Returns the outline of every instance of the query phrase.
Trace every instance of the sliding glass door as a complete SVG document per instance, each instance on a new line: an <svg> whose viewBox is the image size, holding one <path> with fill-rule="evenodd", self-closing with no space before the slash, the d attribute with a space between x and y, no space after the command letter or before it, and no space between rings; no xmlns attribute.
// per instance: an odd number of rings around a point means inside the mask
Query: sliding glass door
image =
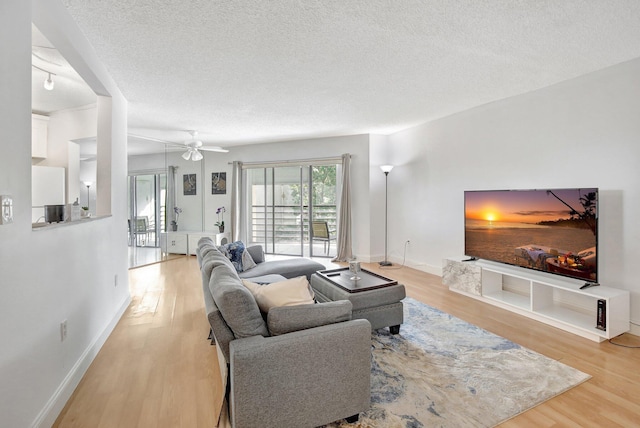
<svg viewBox="0 0 640 428"><path fill-rule="evenodd" d="M166 174L146 174L142 175L129 175L129 245L136 247L159 247L159 233L166 230Z"/></svg>
<svg viewBox="0 0 640 428"><path fill-rule="evenodd" d="M287 165L269 167L247 168L246 192L248 209L249 241L262 244L266 253L297 256L335 256L335 231L337 226L336 205L337 165ZM321 226L327 230L327 236L319 236L319 232L314 233L314 222L322 222L315 227Z"/></svg>

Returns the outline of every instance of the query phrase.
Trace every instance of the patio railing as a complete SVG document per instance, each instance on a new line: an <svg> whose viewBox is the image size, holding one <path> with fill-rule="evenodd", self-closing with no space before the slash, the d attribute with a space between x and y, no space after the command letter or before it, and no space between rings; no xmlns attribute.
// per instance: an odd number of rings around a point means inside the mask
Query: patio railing
<svg viewBox="0 0 640 428"><path fill-rule="evenodd" d="M310 238L309 223L309 206L291 205L277 205L273 206L253 205L251 211L251 242L264 244L266 253L277 253L273 249L275 245L287 243L308 243ZM313 220L326 221L330 230L335 232L337 221L337 205L313 205Z"/></svg>

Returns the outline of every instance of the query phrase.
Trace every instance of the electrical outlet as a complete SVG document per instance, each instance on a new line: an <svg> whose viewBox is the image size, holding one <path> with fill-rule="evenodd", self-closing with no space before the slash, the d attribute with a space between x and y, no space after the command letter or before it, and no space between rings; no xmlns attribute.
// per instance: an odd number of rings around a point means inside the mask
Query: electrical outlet
<svg viewBox="0 0 640 428"><path fill-rule="evenodd" d="M60 324L60 338L61 342L65 340L67 336L67 320L63 320Z"/></svg>
<svg viewBox="0 0 640 428"><path fill-rule="evenodd" d="M118 285L118 276L116 273L114 276L114 287L117 287Z"/></svg>
<svg viewBox="0 0 640 428"><path fill-rule="evenodd" d="M5 224L9 224L13 222L13 200L11 195L0 195L0 225Z"/></svg>

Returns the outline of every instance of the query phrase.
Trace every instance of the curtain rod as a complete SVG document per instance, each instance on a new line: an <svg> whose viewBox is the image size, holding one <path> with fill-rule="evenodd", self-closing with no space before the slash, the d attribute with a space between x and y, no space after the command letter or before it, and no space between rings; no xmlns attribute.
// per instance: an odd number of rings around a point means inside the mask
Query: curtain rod
<svg viewBox="0 0 640 428"><path fill-rule="evenodd" d="M314 158L308 159L282 160L278 161L270 161L244 162L242 163L243 167L259 166L266 165L293 164L306 163L313 163L322 162L324 163L329 162L333 162L342 163L342 156L337 157ZM233 162L228 162L229 166L233 164ZM347 154L350 158L351 158L351 154Z"/></svg>

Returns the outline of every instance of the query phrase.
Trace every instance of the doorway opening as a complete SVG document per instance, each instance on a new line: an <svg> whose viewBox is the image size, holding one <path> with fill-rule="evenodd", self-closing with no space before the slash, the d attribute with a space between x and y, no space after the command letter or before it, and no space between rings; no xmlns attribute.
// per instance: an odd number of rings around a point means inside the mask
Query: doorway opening
<svg viewBox="0 0 640 428"><path fill-rule="evenodd" d="M128 209L129 215L128 220L130 267L133 267L156 262L161 260L160 234L165 231L167 222L166 207L167 177L165 173L151 174L132 175L128 176Z"/></svg>

